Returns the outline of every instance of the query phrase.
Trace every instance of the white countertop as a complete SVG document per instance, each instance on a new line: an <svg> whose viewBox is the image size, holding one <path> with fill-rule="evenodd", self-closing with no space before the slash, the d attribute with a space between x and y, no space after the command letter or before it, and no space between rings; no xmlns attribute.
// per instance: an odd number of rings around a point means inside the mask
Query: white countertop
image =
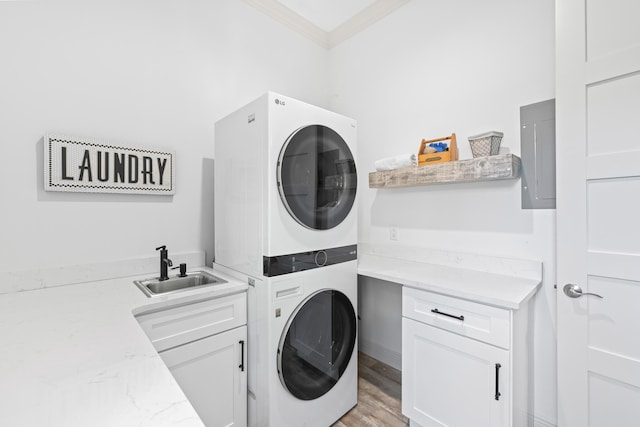
<svg viewBox="0 0 640 427"><path fill-rule="evenodd" d="M397 283L406 286L509 309L518 309L532 297L541 285L541 264L530 261L500 259L456 254L453 263L440 254L427 254L426 259L431 255L434 260L446 260L441 264L400 258L403 250L392 253L387 250L371 250L365 246L365 250L358 253L358 274ZM493 271L484 271L477 269L479 265L493 267Z"/></svg>
<svg viewBox="0 0 640 427"><path fill-rule="evenodd" d="M246 291L247 285L220 272L214 271L230 283L163 296L148 298L133 284L133 280L150 278L152 274L0 295L0 425L7 426L173 426L203 426L202 422L134 317L148 310ZM205 266L197 269L213 271Z"/></svg>

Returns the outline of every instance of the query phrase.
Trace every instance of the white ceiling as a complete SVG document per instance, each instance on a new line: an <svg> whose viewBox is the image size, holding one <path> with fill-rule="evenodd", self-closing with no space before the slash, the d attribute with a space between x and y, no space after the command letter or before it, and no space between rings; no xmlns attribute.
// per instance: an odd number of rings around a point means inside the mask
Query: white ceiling
<svg viewBox="0 0 640 427"><path fill-rule="evenodd" d="M243 1L283 24L327 49L331 48L375 23L411 0L243 0Z"/></svg>

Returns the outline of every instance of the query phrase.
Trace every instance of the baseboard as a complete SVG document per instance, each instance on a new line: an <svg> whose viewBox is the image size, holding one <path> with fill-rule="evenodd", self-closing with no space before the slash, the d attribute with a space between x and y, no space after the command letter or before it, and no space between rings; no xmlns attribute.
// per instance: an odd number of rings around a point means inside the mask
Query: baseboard
<svg viewBox="0 0 640 427"><path fill-rule="evenodd" d="M401 370L402 362L402 356L401 352L389 349L375 342L364 339L360 339L358 344L360 352L364 353L396 369Z"/></svg>
<svg viewBox="0 0 640 427"><path fill-rule="evenodd" d="M146 274L159 274L159 256L150 257L118 260L106 262L21 271L11 272L0 272L0 294L26 291L82 283ZM172 253L171 258L175 266L186 261L188 268L201 267L205 265L205 256L203 251L197 252Z"/></svg>

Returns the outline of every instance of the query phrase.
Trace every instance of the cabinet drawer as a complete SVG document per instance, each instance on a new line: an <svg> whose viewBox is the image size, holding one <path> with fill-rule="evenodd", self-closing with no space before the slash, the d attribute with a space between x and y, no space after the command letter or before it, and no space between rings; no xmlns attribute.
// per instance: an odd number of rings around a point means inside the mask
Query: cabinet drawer
<svg viewBox="0 0 640 427"><path fill-rule="evenodd" d="M138 321L158 351L162 351L176 346L212 335L246 324L246 293L241 293L180 306L137 316Z"/></svg>
<svg viewBox="0 0 640 427"><path fill-rule="evenodd" d="M411 319L481 341L507 349L510 347L510 310L503 309L434 293L411 288L404 286L403 291L403 317Z"/></svg>

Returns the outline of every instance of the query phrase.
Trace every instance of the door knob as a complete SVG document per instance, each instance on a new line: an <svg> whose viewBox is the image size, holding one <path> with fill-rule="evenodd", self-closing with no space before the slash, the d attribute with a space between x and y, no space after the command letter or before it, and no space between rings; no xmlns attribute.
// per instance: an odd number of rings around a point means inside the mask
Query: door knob
<svg viewBox="0 0 640 427"><path fill-rule="evenodd" d="M585 295L590 295L595 296L602 299L603 297L600 295L593 293L584 293L581 288L581 287L575 284L566 284L563 288L563 292L569 297L574 298L578 298Z"/></svg>

